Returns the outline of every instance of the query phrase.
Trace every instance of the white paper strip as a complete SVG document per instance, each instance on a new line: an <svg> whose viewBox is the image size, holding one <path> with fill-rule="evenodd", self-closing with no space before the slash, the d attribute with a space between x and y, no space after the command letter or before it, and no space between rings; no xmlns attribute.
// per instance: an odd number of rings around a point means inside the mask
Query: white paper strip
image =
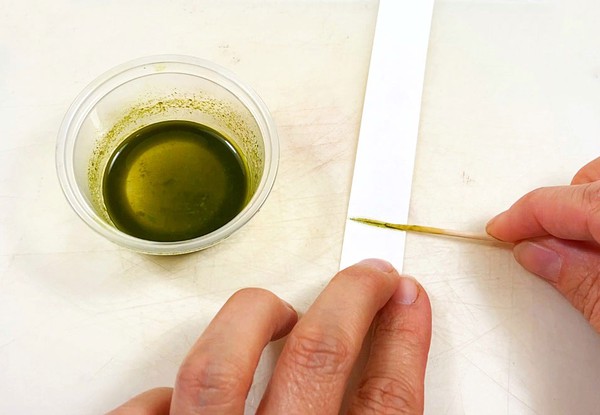
<svg viewBox="0 0 600 415"><path fill-rule="evenodd" d="M348 213L349 217L355 216L372 217L390 222L403 223L407 222L416 149L423 82L433 7L433 0L380 0L378 14L353 177ZM344 237L340 267L344 267L368 257L378 257L391 261L398 270L402 268L404 252L405 234L347 221Z"/></svg>

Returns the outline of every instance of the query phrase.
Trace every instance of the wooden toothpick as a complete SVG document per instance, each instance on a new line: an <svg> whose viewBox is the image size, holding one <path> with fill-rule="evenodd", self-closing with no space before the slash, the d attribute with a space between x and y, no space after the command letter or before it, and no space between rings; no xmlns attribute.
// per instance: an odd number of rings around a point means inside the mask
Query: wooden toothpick
<svg viewBox="0 0 600 415"><path fill-rule="evenodd" d="M352 217L350 220L369 225L382 228L386 228L409 232L415 232L428 234L439 235L481 241L499 243L503 242L483 233L477 233L473 232L452 230L434 227L426 226L403 224L395 224L368 218Z"/></svg>

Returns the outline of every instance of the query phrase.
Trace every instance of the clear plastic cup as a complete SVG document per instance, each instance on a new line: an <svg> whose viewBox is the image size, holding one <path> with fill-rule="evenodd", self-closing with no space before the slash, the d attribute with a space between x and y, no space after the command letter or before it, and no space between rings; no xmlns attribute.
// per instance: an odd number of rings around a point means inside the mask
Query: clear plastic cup
<svg viewBox="0 0 600 415"><path fill-rule="evenodd" d="M267 108L258 95L229 71L209 61L187 56L163 55L141 58L121 65L102 75L83 90L67 111L59 132L56 150L56 167L62 190L73 209L91 228L111 241L127 248L143 253L168 255L188 253L206 248L222 241L244 225L256 214L267 198L275 181L279 157L279 144L275 126ZM231 221L215 231L193 239L171 242L159 242L141 239L118 230L107 213L102 194L102 179L106 165L112 153L123 140L144 126L167 120L180 120L193 121L210 127L226 136L240 150L248 168L250 190L247 205Z"/></svg>

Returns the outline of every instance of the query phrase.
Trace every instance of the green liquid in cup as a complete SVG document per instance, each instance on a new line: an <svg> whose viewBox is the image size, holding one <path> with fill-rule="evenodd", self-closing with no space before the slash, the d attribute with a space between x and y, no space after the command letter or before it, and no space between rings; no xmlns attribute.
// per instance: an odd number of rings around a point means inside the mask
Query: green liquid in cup
<svg viewBox="0 0 600 415"><path fill-rule="evenodd" d="M117 228L130 235L147 240L166 242L187 240L207 234L225 225L243 209L247 201L248 185L248 174L243 160L232 144L220 133L204 125L187 121L165 121L142 128L124 140L110 157L103 179L103 199L109 216Z"/></svg>

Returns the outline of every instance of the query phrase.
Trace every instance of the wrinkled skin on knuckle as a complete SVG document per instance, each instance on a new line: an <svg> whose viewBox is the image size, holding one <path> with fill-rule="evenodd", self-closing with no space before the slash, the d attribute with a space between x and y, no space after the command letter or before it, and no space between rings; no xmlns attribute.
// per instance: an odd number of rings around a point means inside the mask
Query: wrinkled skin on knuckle
<svg viewBox="0 0 600 415"><path fill-rule="evenodd" d="M582 197L584 203L588 203L593 206L597 206L600 201L600 180L595 182L589 183L582 186L583 192Z"/></svg>
<svg viewBox="0 0 600 415"><path fill-rule="evenodd" d="M584 316L592 325L596 330L600 332L600 270L590 267L568 294L568 296L575 307L581 311Z"/></svg>
<svg viewBox="0 0 600 415"><path fill-rule="evenodd" d="M411 384L400 378L388 377L384 377L380 376L367 378L360 384L356 392L354 404L355 409L351 414L369 415L382 414L398 414L411 415L423 413L423 408L421 394Z"/></svg>
<svg viewBox="0 0 600 415"><path fill-rule="evenodd" d="M597 243L600 243L600 181L598 181L584 186L583 189L582 195L584 206L588 206L587 211L587 226L591 235Z"/></svg>
<svg viewBox="0 0 600 415"><path fill-rule="evenodd" d="M379 313L375 321L373 329L373 335L376 336L380 335L390 337L390 336L397 337L402 336L402 338L408 340L420 338L419 333L420 331L418 327L412 326L403 319L399 319L395 314Z"/></svg>
<svg viewBox="0 0 600 415"><path fill-rule="evenodd" d="M300 376L305 376L310 379L314 376L324 377L322 378L334 377L348 370L352 363L352 349L349 340L339 332L336 333L332 332L327 333L323 330L312 330L312 331L296 334L292 333L287 342L289 349L289 358L287 363L296 374Z"/></svg>
<svg viewBox="0 0 600 415"><path fill-rule="evenodd" d="M428 340L421 334L419 328L410 326L392 316L381 315L376 321L373 327L373 345L379 338L386 339L389 348L392 343L398 350L402 350L404 355L414 356L415 359L419 355L419 351L428 350L429 346Z"/></svg>
<svg viewBox="0 0 600 415"><path fill-rule="evenodd" d="M226 406L238 395L247 392L242 390L242 384L243 374L241 368L232 362L224 361L217 362L212 360L208 357L204 357L193 362L183 364L180 368L176 380L176 389L182 395L195 397L198 408Z"/></svg>

